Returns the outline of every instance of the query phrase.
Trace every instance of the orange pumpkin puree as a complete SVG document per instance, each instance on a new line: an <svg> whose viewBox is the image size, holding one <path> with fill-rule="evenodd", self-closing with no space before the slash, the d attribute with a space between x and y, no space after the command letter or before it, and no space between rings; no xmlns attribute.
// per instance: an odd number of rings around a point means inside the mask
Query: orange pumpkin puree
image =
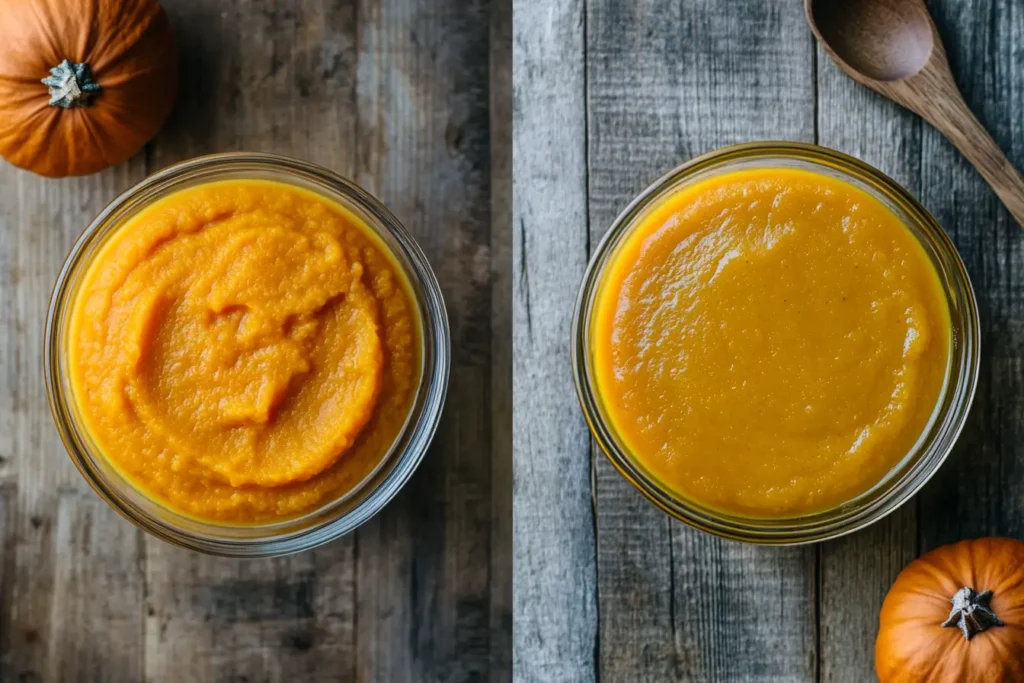
<svg viewBox="0 0 1024 683"><path fill-rule="evenodd" d="M266 522L297 515L350 491L375 469L407 421L420 378L420 325L407 279L387 248L356 215L317 195L279 182L237 180L211 183L175 193L142 210L112 236L89 266L72 308L69 374L75 399L90 434L106 458L140 490L172 508L196 518L235 523Z"/></svg>
<svg viewBox="0 0 1024 683"><path fill-rule="evenodd" d="M611 426L636 461L674 494L725 513L766 518L812 513L840 505L880 482L911 450L928 425L944 387L951 335L948 305L935 270L919 242L889 208L851 184L817 173L790 168L732 171L669 194L640 220L613 256L599 286L592 322L592 355L597 393Z"/></svg>

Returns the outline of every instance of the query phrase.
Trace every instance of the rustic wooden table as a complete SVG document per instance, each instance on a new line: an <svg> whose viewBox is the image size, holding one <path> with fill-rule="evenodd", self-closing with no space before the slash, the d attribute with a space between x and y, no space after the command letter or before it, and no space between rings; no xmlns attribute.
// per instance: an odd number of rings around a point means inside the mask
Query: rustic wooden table
<svg viewBox="0 0 1024 683"><path fill-rule="evenodd" d="M183 70L178 106L165 130L133 161L98 175L51 182L0 164L0 679L3 683L118 682L507 681L511 679L511 398L510 109L511 11L504 2L441 0L165 0L179 40ZM272 151L302 157L349 176L383 199L418 238L442 283L452 325L453 367L444 421L429 454L404 492L359 532L312 552L268 561L232 561L189 553L148 537L123 520L91 491L66 457L49 414L41 370L42 328L52 283L72 242L106 202L151 171L195 155L237 149Z"/></svg>
<svg viewBox="0 0 1024 683"><path fill-rule="evenodd" d="M850 681L873 681L873 643L881 600L899 569L924 550L965 537L1024 534L1024 235L978 176L940 135L913 116L850 82L815 46L798 0L588 0L516 4L514 28L513 210L515 513L514 658L517 681ZM568 357L570 315L589 251L627 202L654 179L683 160L721 145L759 139L811 141L856 155L893 176L922 200L952 237L963 256L979 297L983 327L981 379L969 424L944 468L908 505L866 530L829 544L780 549L737 544L696 532L660 513L593 451L572 387ZM1019 167L1024 168L1024 12L1011 0L936 0L929 2L967 101Z"/></svg>

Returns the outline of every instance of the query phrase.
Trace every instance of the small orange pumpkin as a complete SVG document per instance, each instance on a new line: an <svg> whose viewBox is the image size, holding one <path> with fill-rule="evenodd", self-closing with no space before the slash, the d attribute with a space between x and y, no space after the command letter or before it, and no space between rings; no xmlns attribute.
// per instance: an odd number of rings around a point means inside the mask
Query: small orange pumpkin
<svg viewBox="0 0 1024 683"><path fill-rule="evenodd" d="M157 133L172 109L177 89L178 59L172 32L165 12L156 0L0 0L0 155L13 164L45 176L85 175L127 160Z"/></svg>
<svg viewBox="0 0 1024 683"><path fill-rule="evenodd" d="M882 683L985 683L1024 682L1024 543L1005 537L963 541L935 549L910 564L900 573L885 599L881 610L875 650L876 673Z"/></svg>

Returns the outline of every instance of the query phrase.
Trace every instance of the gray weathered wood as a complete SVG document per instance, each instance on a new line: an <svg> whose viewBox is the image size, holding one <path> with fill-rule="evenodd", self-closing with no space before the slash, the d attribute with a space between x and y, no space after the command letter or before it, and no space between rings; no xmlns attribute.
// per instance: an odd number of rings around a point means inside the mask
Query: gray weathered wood
<svg viewBox="0 0 1024 683"><path fill-rule="evenodd" d="M588 434L573 391L569 363L569 335L573 301L585 267L587 247L584 0L549 3L521 0L514 3L513 207L514 437L515 488L514 501L514 664L516 681L596 681L596 580Z"/></svg>
<svg viewBox="0 0 1024 683"><path fill-rule="evenodd" d="M291 557L254 561L229 560L207 557L157 542L149 547L146 581L147 588L145 645L147 678L153 680L345 681L358 680L355 674L355 602L352 597L353 555L348 545L341 544Z"/></svg>
<svg viewBox="0 0 1024 683"><path fill-rule="evenodd" d="M51 680L69 681L86 680L132 683L143 678L144 646L140 621L145 595L143 534L119 517L117 513L91 491L68 491L60 491L58 497L53 551L55 556L54 586L52 598L53 619L46 639Z"/></svg>
<svg viewBox="0 0 1024 683"><path fill-rule="evenodd" d="M165 3L182 50L182 87L179 105L162 134L131 163L92 177L54 182L0 167L0 615L0 680L295 681L509 681L510 497L509 393L510 331L509 289L509 134L489 119L491 102L508 117L508 99L491 88L509 88L508 61L497 45L509 31L508 20L493 12L501 2L441 0L251 1L169 0ZM39 365L42 327L50 289L70 243L104 204L147 172L197 154L234 149L264 150L304 157L357 180L388 203L423 245L441 281L451 317L454 359L444 423L419 472L392 505L358 533L307 554L248 563L200 556L143 536L97 499L67 460L48 413Z"/></svg>
<svg viewBox="0 0 1024 683"><path fill-rule="evenodd" d="M594 1L588 8L589 205L592 242L596 242L628 201L659 175L692 156L726 144L759 139L814 140L814 96L811 41L799 5L757 0L726 5L708 0L624 2ZM600 680L605 681L648 681L814 680L816 674L815 555L814 548L756 548L712 538L666 518L599 456L597 466L597 548L600 601Z"/></svg>
<svg viewBox="0 0 1024 683"><path fill-rule="evenodd" d="M878 627L878 612L887 590L901 569L916 556L917 540L916 503L912 500L892 515L863 531L821 546L820 594L820 621L821 681L870 681L874 678L873 649ZM818 101L818 143L851 154L879 168L916 195L920 189L921 141L922 122L916 116L853 82L819 49L817 63Z"/></svg>

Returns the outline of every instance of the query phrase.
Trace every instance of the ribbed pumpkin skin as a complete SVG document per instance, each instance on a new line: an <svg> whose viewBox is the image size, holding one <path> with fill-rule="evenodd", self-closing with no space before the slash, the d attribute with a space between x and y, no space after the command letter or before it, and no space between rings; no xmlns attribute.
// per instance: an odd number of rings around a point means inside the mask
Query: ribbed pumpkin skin
<svg viewBox="0 0 1024 683"><path fill-rule="evenodd" d="M1005 537L963 541L933 550L910 564L900 573L885 599L881 610L875 650L876 673L882 683L1007 683L1024 682L1024 543ZM964 585L979 591L992 590L991 609L1006 625L992 627L966 641L959 629L941 627L951 609L951 597Z"/></svg>
<svg viewBox="0 0 1024 683"><path fill-rule="evenodd" d="M178 70L177 52L167 16L157 0L0 0L0 155L15 165L41 175L54 177L89 174L127 160L157 133L171 111L177 90ZM65 59L87 64L102 90L88 106L69 109L49 105L48 87L39 81Z"/></svg>

